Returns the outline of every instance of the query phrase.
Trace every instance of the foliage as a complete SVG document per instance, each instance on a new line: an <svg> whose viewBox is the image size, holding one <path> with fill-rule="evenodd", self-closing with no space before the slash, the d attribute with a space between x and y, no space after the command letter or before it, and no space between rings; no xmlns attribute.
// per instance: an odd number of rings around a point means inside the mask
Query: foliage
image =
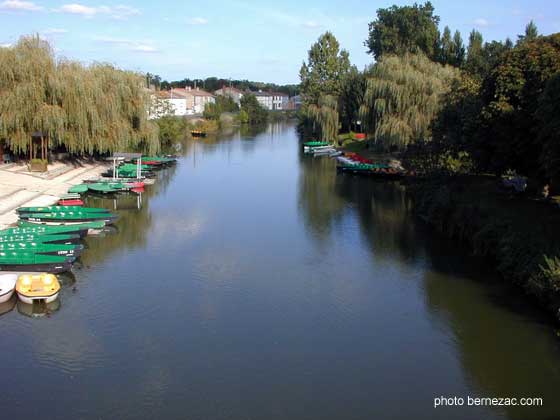
<svg viewBox="0 0 560 420"><path fill-rule="evenodd" d="M544 94L547 84L560 70L560 33L545 37L539 37L533 41L519 43L515 48L504 53L498 64L485 80L482 94L483 108L481 113L483 126L479 137L474 140L482 158L481 165L488 170L499 173L509 168L528 175L542 175L541 164L546 168L554 166L554 156L547 156L549 141L543 142L547 128L557 126L558 114L549 114L550 118L543 124L539 111L539 105L542 112L550 112L550 101L554 100L554 82L551 82L550 89ZM542 137L535 136L542 131Z"/></svg>
<svg viewBox="0 0 560 420"><path fill-rule="evenodd" d="M385 56L373 67L372 76L368 80L361 112L366 131L373 134L373 140L387 148L393 146L404 148L412 143L429 141L431 137L431 124L440 109L442 96L448 91L453 80L459 78L459 71L453 67L440 65L431 61L424 55L406 54L402 57L392 56Z"/></svg>
<svg viewBox="0 0 560 420"><path fill-rule="evenodd" d="M325 95L320 97L317 104L310 104L304 109L310 121L314 122L319 127L316 127L320 133L322 141L333 142L337 139L339 124L338 104L335 97L329 95Z"/></svg>
<svg viewBox="0 0 560 420"><path fill-rule="evenodd" d="M203 117L207 119L211 119L218 120L221 114L227 112L235 112L239 111L239 107L235 101L229 96L217 95L215 103L209 103L204 107Z"/></svg>
<svg viewBox="0 0 560 420"><path fill-rule="evenodd" d="M541 170L544 177L553 179L560 180L560 71L552 77L547 82L543 93L539 96L538 103L538 107L535 114L536 118L536 143L542 147L539 156L539 161L542 165Z"/></svg>
<svg viewBox="0 0 560 420"><path fill-rule="evenodd" d="M318 104L319 98L324 95L329 95L338 96L340 93L343 79L350 68L349 54L345 49L341 50L338 42L332 33L327 32L320 36L317 42L313 44L308 53L308 62L302 64L300 71L301 90L305 103L312 104Z"/></svg>
<svg viewBox="0 0 560 420"><path fill-rule="evenodd" d="M368 69L363 72L358 71L356 67L352 66L349 71L345 75L342 81L339 98L339 112L341 128L342 131L348 131L357 127L356 124L360 117L359 111L362 103L366 87L366 77L372 69Z"/></svg>
<svg viewBox="0 0 560 420"><path fill-rule="evenodd" d="M241 106L241 110L247 114L247 122L252 123L262 123L266 121L268 117L268 111L261 106L254 94L244 94L240 101Z"/></svg>
<svg viewBox="0 0 560 420"><path fill-rule="evenodd" d="M186 119L182 117L176 116L167 115L160 118L156 121L159 127L159 134L160 140L162 144L170 144L174 142L179 141L185 138L190 128L188 123Z"/></svg>
<svg viewBox="0 0 560 420"><path fill-rule="evenodd" d="M535 40L538 36L538 30L536 25L532 19L526 26L524 35L518 35L518 42L531 41Z"/></svg>
<svg viewBox="0 0 560 420"><path fill-rule="evenodd" d="M415 53L422 52L432 60L438 60L438 49L439 33L438 29L439 17L435 15L433 5L428 0L425 4L399 7L395 5L389 8L377 10L377 19L369 23L369 36L365 43L368 48L368 53L373 54L377 61L386 54L403 55L407 53Z"/></svg>
<svg viewBox="0 0 560 420"><path fill-rule="evenodd" d="M109 65L97 64L85 67L81 63L64 60L56 61L50 45L38 36L21 37L16 46L9 48L0 48L0 138L5 138L12 149L17 152L24 152L30 147L32 133L39 131L49 137L51 146L64 145L70 153L102 153L141 147L155 153L159 146L156 126L147 120L149 98L144 87L144 77L135 73L119 70Z"/></svg>
<svg viewBox="0 0 560 420"><path fill-rule="evenodd" d="M238 116L240 124L241 123L248 123L249 121L249 115L245 109L241 109Z"/></svg>
<svg viewBox="0 0 560 420"><path fill-rule="evenodd" d="M201 87L209 92L213 92L225 86L230 86L243 91L247 90L252 91L256 91L260 90L265 91L270 91L281 92L293 96L299 94L299 85L292 84L280 85L272 83L258 82L246 80L236 80L213 77L209 77L205 79L191 79L187 78L177 81L161 81L161 90L168 90L172 88L184 88L188 86L192 87L196 86Z"/></svg>

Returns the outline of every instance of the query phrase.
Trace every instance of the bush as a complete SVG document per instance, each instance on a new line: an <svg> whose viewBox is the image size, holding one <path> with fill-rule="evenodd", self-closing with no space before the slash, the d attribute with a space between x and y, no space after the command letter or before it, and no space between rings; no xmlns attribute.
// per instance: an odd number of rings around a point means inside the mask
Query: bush
<svg viewBox="0 0 560 420"><path fill-rule="evenodd" d="M184 139L189 131L190 127L188 121L184 118L176 116L165 116L160 118L156 121L159 127L159 136L161 144L167 144Z"/></svg>

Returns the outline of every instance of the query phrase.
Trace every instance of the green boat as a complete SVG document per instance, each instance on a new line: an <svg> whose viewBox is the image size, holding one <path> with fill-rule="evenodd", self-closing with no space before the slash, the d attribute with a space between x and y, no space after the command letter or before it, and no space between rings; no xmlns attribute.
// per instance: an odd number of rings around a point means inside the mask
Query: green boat
<svg viewBox="0 0 560 420"><path fill-rule="evenodd" d="M110 211L108 209L102 208L87 207L77 206L47 206L43 207L21 207L16 210L19 213L39 213L62 212L87 212L98 213L102 212L106 213Z"/></svg>
<svg viewBox="0 0 560 420"><path fill-rule="evenodd" d="M71 269L73 260L75 262L75 257L70 256L46 255L28 252L0 251L0 271L13 271L26 272L24 271L37 272L58 273L68 271Z"/></svg>
<svg viewBox="0 0 560 420"><path fill-rule="evenodd" d="M79 185L72 186L72 187L68 189L68 193L76 193L80 194L84 193L88 191L88 186L85 184L77 184Z"/></svg>
<svg viewBox="0 0 560 420"><path fill-rule="evenodd" d="M0 243L0 252L6 251L21 252L33 252L38 254L51 255L73 256L78 257L84 249L84 246L80 244L47 244L39 242L8 242L6 243Z"/></svg>
<svg viewBox="0 0 560 420"><path fill-rule="evenodd" d="M31 226L26 226L11 228L6 229L0 232L0 238L4 236L13 235L29 235L60 234L75 234L81 237L86 237L89 228L80 228L75 225L71 226L60 226L38 225L33 225Z"/></svg>
<svg viewBox="0 0 560 420"><path fill-rule="evenodd" d="M24 213L19 215L20 219L24 220L44 222L80 222L99 221L103 221L107 224L113 223L117 218L117 216L110 213L95 213L73 212L53 212L49 213Z"/></svg>
<svg viewBox="0 0 560 420"><path fill-rule="evenodd" d="M12 235L0 236L0 244L6 243L21 242L36 242L46 244L65 244L63 245L79 244L81 239L80 235L74 234L40 234L36 235L30 234L16 234Z"/></svg>
<svg viewBox="0 0 560 420"><path fill-rule="evenodd" d="M105 194L118 192L125 191L129 190L130 188L121 183L109 183L103 182L101 183L96 183L88 184L89 190L93 192L96 192Z"/></svg>
<svg viewBox="0 0 560 420"><path fill-rule="evenodd" d="M69 232L73 230L90 230L88 229L97 230L102 229L106 226L105 222L101 221L94 221L79 223L67 223L69 224L60 223L55 225L49 224L46 222L35 222L20 220L17 225L22 228L33 227L43 227L47 229L54 233L55 231L64 232L64 228L69 229L65 232Z"/></svg>
<svg viewBox="0 0 560 420"><path fill-rule="evenodd" d="M310 148L317 147L323 147L331 145L327 142L317 141L311 141L303 143L304 147L312 147Z"/></svg>

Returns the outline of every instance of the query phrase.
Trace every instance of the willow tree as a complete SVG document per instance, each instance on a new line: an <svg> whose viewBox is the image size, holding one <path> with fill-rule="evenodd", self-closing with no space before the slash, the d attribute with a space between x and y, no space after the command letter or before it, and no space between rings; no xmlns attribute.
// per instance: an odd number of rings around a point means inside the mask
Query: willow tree
<svg viewBox="0 0 560 420"><path fill-rule="evenodd" d="M422 54L406 54L403 56L385 55L373 68L371 77L368 79L363 104L360 111L365 129L377 143L385 147L394 146L404 148L410 144L421 141L429 141L431 137L431 124L440 109L441 98L449 89L452 81L460 76L460 71L452 67L439 64L431 61Z"/></svg>
<svg viewBox="0 0 560 420"><path fill-rule="evenodd" d="M5 139L14 152L26 152L32 144L32 136L38 132L49 138L51 145L63 145L69 152L78 154L99 152L100 153L141 148L152 153L158 150L157 127L147 120L149 97L144 87L144 77L138 74L117 69L109 65L99 64L85 66L77 62L62 60L57 62L52 49L48 43L37 36L22 37L13 48L0 48L0 138Z"/></svg>
<svg viewBox="0 0 560 420"><path fill-rule="evenodd" d="M328 95L324 95L318 98L317 104L309 104L305 109L307 118L318 126L322 141L333 142L337 139L339 123L338 103L335 97Z"/></svg>

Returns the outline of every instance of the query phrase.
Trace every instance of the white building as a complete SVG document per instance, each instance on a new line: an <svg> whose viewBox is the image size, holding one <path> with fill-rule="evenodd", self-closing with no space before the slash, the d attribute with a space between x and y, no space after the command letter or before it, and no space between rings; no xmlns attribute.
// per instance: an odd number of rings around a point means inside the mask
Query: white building
<svg viewBox="0 0 560 420"><path fill-rule="evenodd" d="M240 101L243 96L243 92L240 90L236 88L232 87L222 87L214 92L214 95L224 96L228 96L231 97L236 104L240 105Z"/></svg>
<svg viewBox="0 0 560 420"><path fill-rule="evenodd" d="M265 109L274 111L279 110L284 110L288 109L288 103L289 99L288 95L280 92L264 92L260 91L254 93L258 101Z"/></svg>
<svg viewBox="0 0 560 420"><path fill-rule="evenodd" d="M166 115L185 116L189 115L202 114L207 103L215 103L215 97L209 93L199 89L194 89L188 88L177 88L166 91L158 91L151 94L152 101L149 114L149 118L159 118Z"/></svg>
<svg viewBox="0 0 560 420"><path fill-rule="evenodd" d="M202 114L207 104L211 103L215 103L215 99L214 95L210 94L210 93L198 88L192 89L188 88L188 92L193 95L193 108L194 114Z"/></svg>

